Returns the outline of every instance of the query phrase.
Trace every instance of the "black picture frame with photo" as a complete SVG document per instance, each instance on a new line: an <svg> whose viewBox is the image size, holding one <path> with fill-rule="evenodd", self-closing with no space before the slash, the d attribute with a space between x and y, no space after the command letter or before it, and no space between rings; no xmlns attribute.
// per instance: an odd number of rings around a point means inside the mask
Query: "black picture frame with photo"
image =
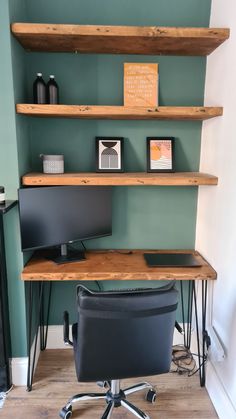
<svg viewBox="0 0 236 419"><path fill-rule="evenodd" d="M153 173L175 172L174 154L175 142L175 137L163 137L147 137L147 172Z"/></svg>
<svg viewBox="0 0 236 419"><path fill-rule="evenodd" d="M96 172L113 173L120 172L124 172L124 160L123 156L124 152L123 150L124 146L124 137L95 137L96 153Z"/></svg>

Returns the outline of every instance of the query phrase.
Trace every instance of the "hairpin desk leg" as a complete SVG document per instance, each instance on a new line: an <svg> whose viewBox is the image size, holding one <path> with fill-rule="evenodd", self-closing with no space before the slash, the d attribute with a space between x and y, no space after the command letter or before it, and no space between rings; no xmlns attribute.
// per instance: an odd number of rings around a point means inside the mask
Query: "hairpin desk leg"
<svg viewBox="0 0 236 419"><path fill-rule="evenodd" d="M184 343L184 347L187 347L186 342L186 336L185 319L185 314L184 303L183 288L183 284L181 280L180 283L181 302L182 316L183 333Z"/></svg>
<svg viewBox="0 0 236 419"><path fill-rule="evenodd" d="M36 334L34 345L34 347L32 365L31 364L31 350L32 330L32 325L33 305L34 300L33 289L33 284L31 280L29 283L29 292L28 303L29 311L28 332L28 357L27 378L27 391L31 391L32 389L32 382L34 370L35 361L37 344L38 334ZM39 307L41 306L42 289L42 285L40 288Z"/></svg>
<svg viewBox="0 0 236 419"><path fill-rule="evenodd" d="M46 312L46 322L45 324L44 317L45 310L44 308L44 304L46 297L45 298L45 293L46 283L43 290L42 302L40 314L40 345L41 351L45 350L47 345L48 330L48 326L50 310L51 297L52 287L52 282L49 281L47 284L48 284L48 296Z"/></svg>
<svg viewBox="0 0 236 419"><path fill-rule="evenodd" d="M197 345L198 368L199 370L200 384L202 388L205 384L205 371L206 353L206 349L209 345L209 339L208 334L206 330L206 316L207 294L207 280L202 280L202 304L201 311L202 317L201 346L200 343L199 320L197 301L196 289L194 281L188 281L188 298L187 309L185 309L184 304L184 299L183 284L180 280L180 288L181 302L182 316L183 328L184 346L189 350L191 346L191 340L193 309L193 305L194 307L196 329Z"/></svg>
<svg viewBox="0 0 236 419"><path fill-rule="evenodd" d="M28 340L27 344L28 348L28 357L27 376L27 391L31 391L32 387L31 382L30 372L31 368L31 350L30 352L31 346L31 339L32 319L32 301L33 297L32 288L32 281L30 281L29 284L28 305L29 310L28 325Z"/></svg>
<svg viewBox="0 0 236 419"><path fill-rule="evenodd" d="M29 296L28 300L29 308L28 338L28 356L27 379L27 391L31 391L32 389L33 378L35 366L36 355L38 339L38 334L37 332L40 327L40 347L42 351L46 348L48 331L48 323L50 306L51 296L51 290L52 286L50 282L49 287L49 292L47 312L46 327L46 332L44 336L44 326L42 322L44 322L44 318L43 314L44 306L43 302L44 298L44 285L45 285L43 281L39 282L39 297L37 310L36 325L35 329L36 333L34 343L33 358L31 363L31 344L33 327L32 323L34 300L33 283L31 280L29 283Z"/></svg>
<svg viewBox="0 0 236 419"><path fill-rule="evenodd" d="M199 329L198 314L197 301L195 283L193 285L194 306L195 312L196 329L197 341L197 349L199 369L200 383L201 387L205 386L205 372L206 352L206 348L208 348L209 344L209 338L208 334L206 330L206 315L207 293L207 280L203 280L202 283L202 330L201 334L202 340L202 349L201 351L200 344L200 336Z"/></svg>
<svg viewBox="0 0 236 419"><path fill-rule="evenodd" d="M188 324L187 331L187 347L189 350L191 345L192 327L192 316L193 298L193 281L188 281L188 305L187 326Z"/></svg>
<svg viewBox="0 0 236 419"><path fill-rule="evenodd" d="M190 349L191 344L192 320L192 315L193 295L193 281L188 281L188 294L187 313L186 313L184 305L183 281L180 281L180 289L181 299L182 319L183 328L184 346L189 349Z"/></svg>

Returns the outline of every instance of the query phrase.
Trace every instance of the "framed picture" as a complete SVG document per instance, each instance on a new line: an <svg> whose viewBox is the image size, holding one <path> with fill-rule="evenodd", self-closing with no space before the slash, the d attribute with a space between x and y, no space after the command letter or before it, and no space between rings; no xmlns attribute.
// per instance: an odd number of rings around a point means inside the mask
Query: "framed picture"
<svg viewBox="0 0 236 419"><path fill-rule="evenodd" d="M174 137L147 137L147 172L174 172Z"/></svg>
<svg viewBox="0 0 236 419"><path fill-rule="evenodd" d="M96 172L124 172L123 163L123 138L119 137L96 137Z"/></svg>

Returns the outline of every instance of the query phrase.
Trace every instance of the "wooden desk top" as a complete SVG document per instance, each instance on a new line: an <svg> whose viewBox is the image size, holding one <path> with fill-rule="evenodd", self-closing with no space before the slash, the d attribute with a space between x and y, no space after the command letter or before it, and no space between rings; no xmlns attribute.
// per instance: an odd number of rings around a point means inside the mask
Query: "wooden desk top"
<svg viewBox="0 0 236 419"><path fill-rule="evenodd" d="M216 272L198 252L193 250L130 250L103 250L99 251L86 251L86 260L81 262L75 262L58 265L44 257L42 253L35 254L26 265L20 278L25 281L45 281L92 280L171 280L215 280L217 276ZM198 259L202 266L200 267L159 267L151 268L146 265L143 254L148 252L157 253L188 253L192 254Z"/></svg>

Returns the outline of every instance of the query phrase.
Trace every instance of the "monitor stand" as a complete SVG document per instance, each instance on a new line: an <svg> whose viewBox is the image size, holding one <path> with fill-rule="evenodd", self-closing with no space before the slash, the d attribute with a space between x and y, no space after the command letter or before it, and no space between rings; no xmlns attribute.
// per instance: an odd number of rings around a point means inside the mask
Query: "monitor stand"
<svg viewBox="0 0 236 419"><path fill-rule="evenodd" d="M54 251L53 252L52 254L48 256L48 260L49 259L53 261L57 264L70 263L70 262L81 261L86 259L84 251L82 251L70 248L67 244L62 244L58 250Z"/></svg>

